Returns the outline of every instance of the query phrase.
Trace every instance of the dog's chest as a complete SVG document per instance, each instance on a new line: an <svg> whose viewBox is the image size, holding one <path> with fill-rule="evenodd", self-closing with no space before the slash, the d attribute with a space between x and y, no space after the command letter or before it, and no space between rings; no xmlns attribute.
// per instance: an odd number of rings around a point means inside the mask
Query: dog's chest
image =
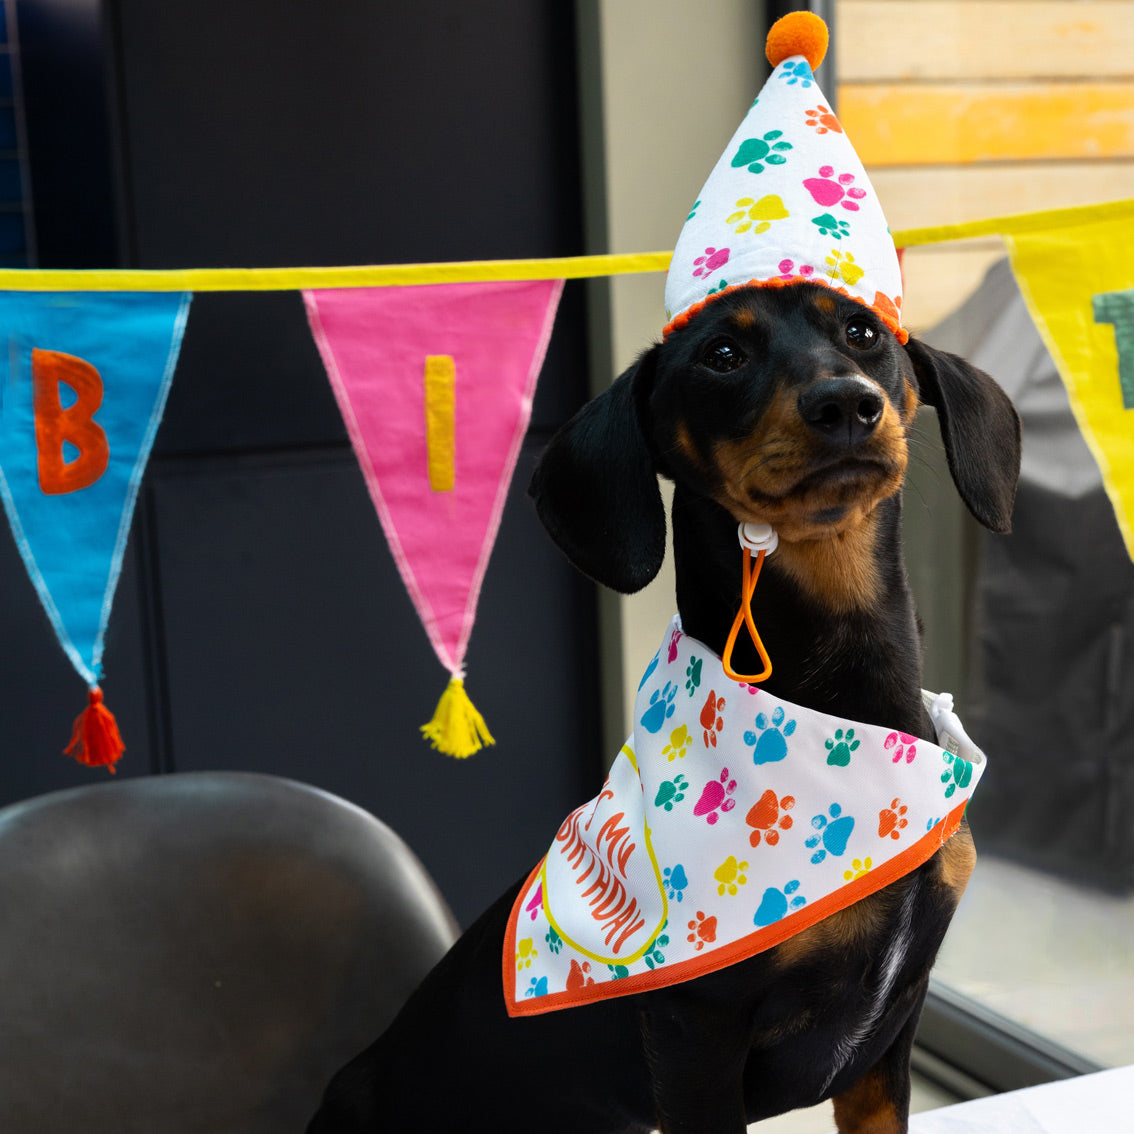
<svg viewBox="0 0 1134 1134"><path fill-rule="evenodd" d="M719 659L699 642L682 634L675 619L644 679L637 698L634 734L619 754L600 795L567 816L541 865L532 873L512 911L504 960L506 1000L512 1015L531 1015L689 980L777 945L921 865L955 832L984 763L979 750L951 751L895 731L812 712L725 677ZM902 945L899 936L890 968L900 969Z"/></svg>

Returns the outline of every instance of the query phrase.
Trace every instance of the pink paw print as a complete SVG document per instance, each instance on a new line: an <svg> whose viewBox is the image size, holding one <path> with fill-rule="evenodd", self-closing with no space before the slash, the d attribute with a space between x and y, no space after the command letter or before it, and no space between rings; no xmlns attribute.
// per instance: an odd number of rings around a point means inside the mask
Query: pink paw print
<svg viewBox="0 0 1134 1134"><path fill-rule="evenodd" d="M729 771L726 766L721 772L719 778L708 782L703 789L700 798L694 807L694 816L705 816L707 824L714 825L718 820L720 814L731 810L737 805L732 796L737 786L737 780L729 778Z"/></svg>
<svg viewBox="0 0 1134 1134"><path fill-rule="evenodd" d="M824 207L831 207L837 204L849 211L858 211L860 207L857 202L867 196L866 190L852 186L855 179L854 174L844 173L834 180L834 167L825 165L819 168L819 177L806 179L803 183L817 203Z"/></svg>
<svg viewBox="0 0 1134 1134"><path fill-rule="evenodd" d="M542 909L542 881L538 886L535 893L525 907L525 912L530 913L530 918L534 921L539 913Z"/></svg>
<svg viewBox="0 0 1134 1134"><path fill-rule="evenodd" d="M668 648L668 660L671 665L676 660L678 652L678 645L682 636L681 630L676 629L672 632Z"/></svg>
<svg viewBox="0 0 1134 1134"><path fill-rule="evenodd" d="M901 732L895 732L888 735L884 742L884 748L888 750L894 749L894 754L892 758L892 763L899 763L904 758L907 764L912 763L916 756L916 742L918 738Z"/></svg>
<svg viewBox="0 0 1134 1134"><path fill-rule="evenodd" d="M695 269L693 273L695 277L707 276L728 263L730 251L728 248L718 249L714 247L707 247L703 255L696 258L694 262Z"/></svg>
<svg viewBox="0 0 1134 1134"><path fill-rule="evenodd" d="M780 273L779 278L789 280L799 276L806 278L812 276L815 270L813 266L804 264L796 266L791 259L783 259L778 265L778 269Z"/></svg>

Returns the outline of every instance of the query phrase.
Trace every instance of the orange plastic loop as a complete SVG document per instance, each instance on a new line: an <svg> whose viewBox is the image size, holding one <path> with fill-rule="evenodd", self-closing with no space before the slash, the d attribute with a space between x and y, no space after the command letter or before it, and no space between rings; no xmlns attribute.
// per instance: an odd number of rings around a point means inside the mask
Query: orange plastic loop
<svg viewBox="0 0 1134 1134"><path fill-rule="evenodd" d="M751 602L764 560L766 552L760 550L754 568L751 561L751 551L746 547L744 553L741 603L727 640L722 658L722 664L726 676L735 681L748 684L756 684L765 680L772 674L772 663L756 628L751 611ZM758 675L743 675L735 673L731 664L732 653L742 624L746 626L750 637L765 668Z"/></svg>

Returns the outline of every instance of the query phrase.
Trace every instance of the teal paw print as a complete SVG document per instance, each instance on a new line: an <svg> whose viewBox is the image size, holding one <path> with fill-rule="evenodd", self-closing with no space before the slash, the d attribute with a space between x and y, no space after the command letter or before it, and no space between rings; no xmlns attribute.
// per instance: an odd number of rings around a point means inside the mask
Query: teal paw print
<svg viewBox="0 0 1134 1134"><path fill-rule="evenodd" d="M702 675L702 659L692 656L690 662L686 669L686 679L685 686L690 696L693 696L700 684Z"/></svg>
<svg viewBox="0 0 1134 1134"><path fill-rule="evenodd" d="M687 221L692 220L696 213L698 208L701 204L701 200L699 198L694 204L690 212L687 217Z"/></svg>
<svg viewBox="0 0 1134 1134"><path fill-rule="evenodd" d="M709 296L726 290L729 285L725 279L720 279L715 287L709 289L706 295Z"/></svg>
<svg viewBox="0 0 1134 1134"><path fill-rule="evenodd" d="M785 884L782 889L771 887L766 889L759 906L754 915L754 924L759 927L770 925L782 919L788 912L796 910L806 904L806 898L798 894L800 883L797 879Z"/></svg>
<svg viewBox="0 0 1134 1134"><path fill-rule="evenodd" d="M973 768L972 763L959 756L944 751L943 758L948 766L941 776L941 782L946 785L944 796L948 798L953 795L958 787L965 788L971 783Z"/></svg>
<svg viewBox="0 0 1134 1134"><path fill-rule="evenodd" d="M810 67L806 62L801 60L796 62L787 61L777 73L780 79L786 81L787 85L799 85L803 89L808 89L813 85L814 75Z"/></svg>
<svg viewBox="0 0 1134 1134"><path fill-rule="evenodd" d="M629 969L623 965L608 964L608 969L611 975L611 980L618 980L629 976Z"/></svg>
<svg viewBox="0 0 1134 1134"><path fill-rule="evenodd" d="M651 694L649 706L641 717L641 724L647 731L657 734L663 726L666 719L672 716L675 710L673 702L678 688L668 681L663 690L656 690Z"/></svg>
<svg viewBox="0 0 1134 1134"><path fill-rule="evenodd" d="M529 985L524 994L526 998L532 998L547 995L549 990L547 975L539 978L532 977Z"/></svg>
<svg viewBox="0 0 1134 1134"><path fill-rule="evenodd" d="M779 705L773 712L770 719L762 712L756 716L754 723L759 733L751 730L744 733L744 743L754 746L753 759L754 764L759 765L783 760L788 752L787 738L794 733L797 722L793 719L785 721L786 713Z"/></svg>
<svg viewBox="0 0 1134 1134"><path fill-rule="evenodd" d="M732 168L747 167L750 172L759 173L764 171L765 165L783 165L786 161L785 153L793 148L791 144L780 140L783 134L781 130L772 130L764 134L762 138L751 138L742 142L738 151L731 161Z"/></svg>
<svg viewBox="0 0 1134 1134"><path fill-rule="evenodd" d="M545 936L545 941L552 953L557 954L561 951L563 942L560 936L554 927L550 927L548 932Z"/></svg>
<svg viewBox="0 0 1134 1134"><path fill-rule="evenodd" d="M665 963L665 957L661 950L668 945L670 940L667 934L662 932L648 945L643 958L648 967L652 970Z"/></svg>
<svg viewBox="0 0 1134 1134"><path fill-rule="evenodd" d="M813 817L810 824L817 833L805 841L805 847L815 850L811 857L811 862L817 864L825 860L828 853L839 857L845 852L849 838L854 828L855 822L853 817L842 815L842 807L837 803L831 803L827 814L820 814Z"/></svg>
<svg viewBox="0 0 1134 1134"><path fill-rule="evenodd" d="M683 864L678 864L671 868L665 868L663 879L669 900L680 902L683 900L685 890L689 884Z"/></svg>
<svg viewBox="0 0 1134 1134"><path fill-rule="evenodd" d="M815 224L821 233L839 241L849 234L850 228L848 223L836 217L828 212L812 219L811 223Z"/></svg>
<svg viewBox="0 0 1134 1134"><path fill-rule="evenodd" d="M860 741L855 738L854 728L846 730L845 736L842 729L837 729L833 738L828 738L825 742L825 747L828 753L827 760L828 765L846 767L850 762L852 753L860 747Z"/></svg>
<svg viewBox="0 0 1134 1134"><path fill-rule="evenodd" d="M689 785L685 777L679 774L672 780L663 781L659 786L654 802L655 806L664 808L666 812L671 812L675 804L683 800Z"/></svg>

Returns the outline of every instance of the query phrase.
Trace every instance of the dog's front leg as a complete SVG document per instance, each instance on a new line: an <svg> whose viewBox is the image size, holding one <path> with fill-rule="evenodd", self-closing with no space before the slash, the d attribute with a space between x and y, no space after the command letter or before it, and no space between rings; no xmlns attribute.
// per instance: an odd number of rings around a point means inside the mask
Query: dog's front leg
<svg viewBox="0 0 1134 1134"><path fill-rule="evenodd" d="M659 1129L665 1134L743 1134L746 1128L743 1092L743 1069L747 1051L747 1034L741 1034L736 1016L677 994L676 990L663 990L642 997L640 1016L643 1048L651 1077Z"/></svg>

